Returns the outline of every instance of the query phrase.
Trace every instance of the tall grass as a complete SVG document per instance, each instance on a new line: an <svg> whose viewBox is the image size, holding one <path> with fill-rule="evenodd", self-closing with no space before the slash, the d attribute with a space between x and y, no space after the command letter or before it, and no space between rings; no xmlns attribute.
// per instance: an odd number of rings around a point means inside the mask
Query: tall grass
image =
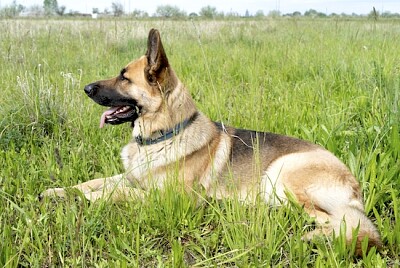
<svg viewBox="0 0 400 268"><path fill-rule="evenodd" d="M396 52L400 50L399 25L391 21L278 19L274 20L201 21L25 20L0 20L0 86L1 90L0 111L0 265L6 267L44 267L49 266L116 267L263 267L267 266L372 267L399 267L400 241L399 194L400 186L400 111L400 64ZM163 192L153 191L145 201L110 204L103 202L88 204L72 196L64 200L37 201L37 195L46 188L72 185L97 177L109 176L122 171L118 150L130 139L129 125L114 126L99 130L97 126L102 109L83 94L82 87L87 83L117 74L124 65L145 52L147 32L152 26L160 29L167 54L174 69L189 89L199 108L213 119L234 126L297 136L322 145L334 153L347 164L360 181L366 203L366 212L376 223L384 241L384 249L356 259L350 255L351 247L345 247L340 239L306 243L301 240L302 235L313 228L313 223L296 204L281 208L272 208L261 202L246 205L233 200L219 201L190 196L171 186Z"/></svg>

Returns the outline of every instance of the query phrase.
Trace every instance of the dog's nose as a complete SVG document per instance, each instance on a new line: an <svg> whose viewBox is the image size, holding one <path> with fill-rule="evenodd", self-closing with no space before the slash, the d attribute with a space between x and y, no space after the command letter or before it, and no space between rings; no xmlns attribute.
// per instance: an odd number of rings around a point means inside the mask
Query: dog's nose
<svg viewBox="0 0 400 268"><path fill-rule="evenodd" d="M93 84L86 85L84 88L85 93L89 96L93 96L96 92L98 88L98 87L95 83L91 83Z"/></svg>

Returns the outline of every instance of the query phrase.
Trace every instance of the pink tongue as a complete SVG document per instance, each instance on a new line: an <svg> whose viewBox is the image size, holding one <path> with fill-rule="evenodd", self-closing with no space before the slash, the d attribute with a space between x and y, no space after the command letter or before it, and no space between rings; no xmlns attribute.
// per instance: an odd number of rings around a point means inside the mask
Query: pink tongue
<svg viewBox="0 0 400 268"><path fill-rule="evenodd" d="M110 115L117 111L117 110L121 108L119 107L111 107L111 108L104 112L101 116L100 121L100 126L98 127L103 128L104 124L105 124L106 116Z"/></svg>

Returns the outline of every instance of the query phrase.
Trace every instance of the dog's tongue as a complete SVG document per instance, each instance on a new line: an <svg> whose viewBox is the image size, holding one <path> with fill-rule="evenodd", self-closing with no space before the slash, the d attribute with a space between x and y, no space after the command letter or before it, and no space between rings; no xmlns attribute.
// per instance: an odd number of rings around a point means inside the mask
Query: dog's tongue
<svg viewBox="0 0 400 268"><path fill-rule="evenodd" d="M100 119L100 123L99 127L102 128L103 128L104 125L106 120L106 116L110 115L117 111L120 107L112 107L106 111L102 114Z"/></svg>

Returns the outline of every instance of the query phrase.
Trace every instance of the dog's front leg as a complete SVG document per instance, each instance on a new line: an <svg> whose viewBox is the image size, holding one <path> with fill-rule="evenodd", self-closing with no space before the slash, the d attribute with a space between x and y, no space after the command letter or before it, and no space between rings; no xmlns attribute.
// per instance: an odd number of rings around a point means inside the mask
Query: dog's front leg
<svg viewBox="0 0 400 268"><path fill-rule="evenodd" d="M70 189L76 189L80 191L88 200L93 201L100 199L110 199L113 201L117 201L130 199L135 198L142 198L144 194L142 190L130 187L130 182L126 178L124 174L120 174L115 176L106 178L101 178L92 180L70 187ZM56 196L61 197L65 197L69 188L52 188L46 190L40 194L40 198Z"/></svg>
<svg viewBox="0 0 400 268"><path fill-rule="evenodd" d="M106 188L96 191L89 192L84 194L87 199L91 201L95 201L99 199L101 199L108 200L114 202L134 200L141 199L145 196L145 191L141 189L137 188L130 187L124 186L117 186L119 187L111 188Z"/></svg>

